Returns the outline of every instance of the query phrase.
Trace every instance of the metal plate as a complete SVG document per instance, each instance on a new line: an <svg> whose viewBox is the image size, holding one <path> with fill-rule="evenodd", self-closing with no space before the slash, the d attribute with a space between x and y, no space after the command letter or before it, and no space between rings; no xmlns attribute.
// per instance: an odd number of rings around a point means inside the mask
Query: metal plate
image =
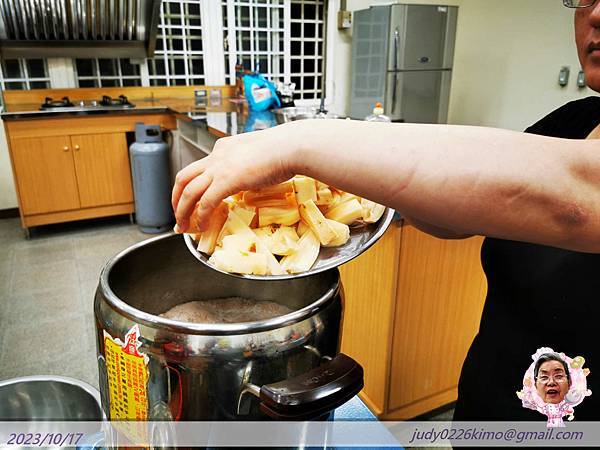
<svg viewBox="0 0 600 450"><path fill-rule="evenodd" d="M243 275L226 272L218 269L208 262L208 257L203 253L196 251L197 245L189 234L184 234L184 240L189 250L197 260L216 271L240 278L259 280L280 280L305 277L313 275L339 266L346 263L362 254L380 239L387 229L393 220L395 211L387 207L385 212L377 223L367 225L358 227L350 228L351 233L349 241L344 246L331 248L321 247L317 260L309 271L296 274L259 276L255 275Z"/></svg>

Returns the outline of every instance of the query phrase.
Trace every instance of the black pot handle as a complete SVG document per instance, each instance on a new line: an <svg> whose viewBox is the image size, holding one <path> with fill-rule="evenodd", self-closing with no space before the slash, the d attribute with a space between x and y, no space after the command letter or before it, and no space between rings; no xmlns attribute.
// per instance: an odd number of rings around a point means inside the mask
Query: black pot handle
<svg viewBox="0 0 600 450"><path fill-rule="evenodd" d="M363 376L364 372L362 366L352 358L344 354L338 354L337 356L306 373L290 379L262 386L260 390L260 410L271 418L281 420L307 420L316 418L331 411L345 403L357 394L364 386Z"/></svg>

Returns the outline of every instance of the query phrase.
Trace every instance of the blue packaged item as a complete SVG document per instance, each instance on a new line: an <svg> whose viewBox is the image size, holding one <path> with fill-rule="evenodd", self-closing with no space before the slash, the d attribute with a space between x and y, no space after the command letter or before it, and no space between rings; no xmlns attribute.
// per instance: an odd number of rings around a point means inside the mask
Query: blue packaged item
<svg viewBox="0 0 600 450"><path fill-rule="evenodd" d="M275 85L264 77L263 75L258 73L250 75L245 75L243 79L244 82L245 94L251 111L265 111L273 107L280 107L281 103L276 93Z"/></svg>

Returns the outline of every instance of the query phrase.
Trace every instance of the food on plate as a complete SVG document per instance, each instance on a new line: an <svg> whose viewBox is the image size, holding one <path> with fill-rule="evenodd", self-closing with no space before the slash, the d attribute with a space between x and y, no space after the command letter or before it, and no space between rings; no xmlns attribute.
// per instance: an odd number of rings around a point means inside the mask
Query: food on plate
<svg viewBox="0 0 600 450"><path fill-rule="evenodd" d="M214 210L209 220L207 230L203 232L199 231L196 214L192 214L188 231L198 246L199 251L209 256L208 262L220 270L232 273L258 275L277 275L301 273L311 269L318 257L321 247L339 247L347 243L350 238L350 227L375 223L381 218L385 211L385 207L374 202L340 190L306 176L297 176L292 179L274 186L241 192L226 199Z"/></svg>
<svg viewBox="0 0 600 450"><path fill-rule="evenodd" d="M298 249L293 253L284 257L281 261L281 265L282 269L289 273L301 273L309 270L317 259L320 249L320 243L315 234L311 230L307 230L303 235L298 242Z"/></svg>
<svg viewBox="0 0 600 450"><path fill-rule="evenodd" d="M363 218L363 207L357 198L353 198L348 201L338 203L326 213L327 219L333 220L344 224L349 225Z"/></svg>

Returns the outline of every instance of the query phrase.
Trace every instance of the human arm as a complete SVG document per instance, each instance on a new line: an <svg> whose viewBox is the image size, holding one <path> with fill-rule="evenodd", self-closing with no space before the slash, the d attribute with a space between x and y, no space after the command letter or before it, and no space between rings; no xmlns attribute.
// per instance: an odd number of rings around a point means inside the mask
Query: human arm
<svg viewBox="0 0 600 450"><path fill-rule="evenodd" d="M466 239L473 236L472 234L462 233L458 233L451 230L444 229L415 219L407 217L403 217L403 220L414 227L423 232L439 239L451 240L455 240Z"/></svg>
<svg viewBox="0 0 600 450"><path fill-rule="evenodd" d="M477 234L554 246L581 251L600 252L600 149L595 141L566 140L480 127L412 124L388 124L335 120L312 120L290 123L267 130L219 140L210 156L190 165L179 173L173 192L173 204L179 226L184 230L196 203L200 201L199 215L202 223L220 199L238 191L277 183L297 174L303 174L394 208L404 216L461 234Z"/></svg>

